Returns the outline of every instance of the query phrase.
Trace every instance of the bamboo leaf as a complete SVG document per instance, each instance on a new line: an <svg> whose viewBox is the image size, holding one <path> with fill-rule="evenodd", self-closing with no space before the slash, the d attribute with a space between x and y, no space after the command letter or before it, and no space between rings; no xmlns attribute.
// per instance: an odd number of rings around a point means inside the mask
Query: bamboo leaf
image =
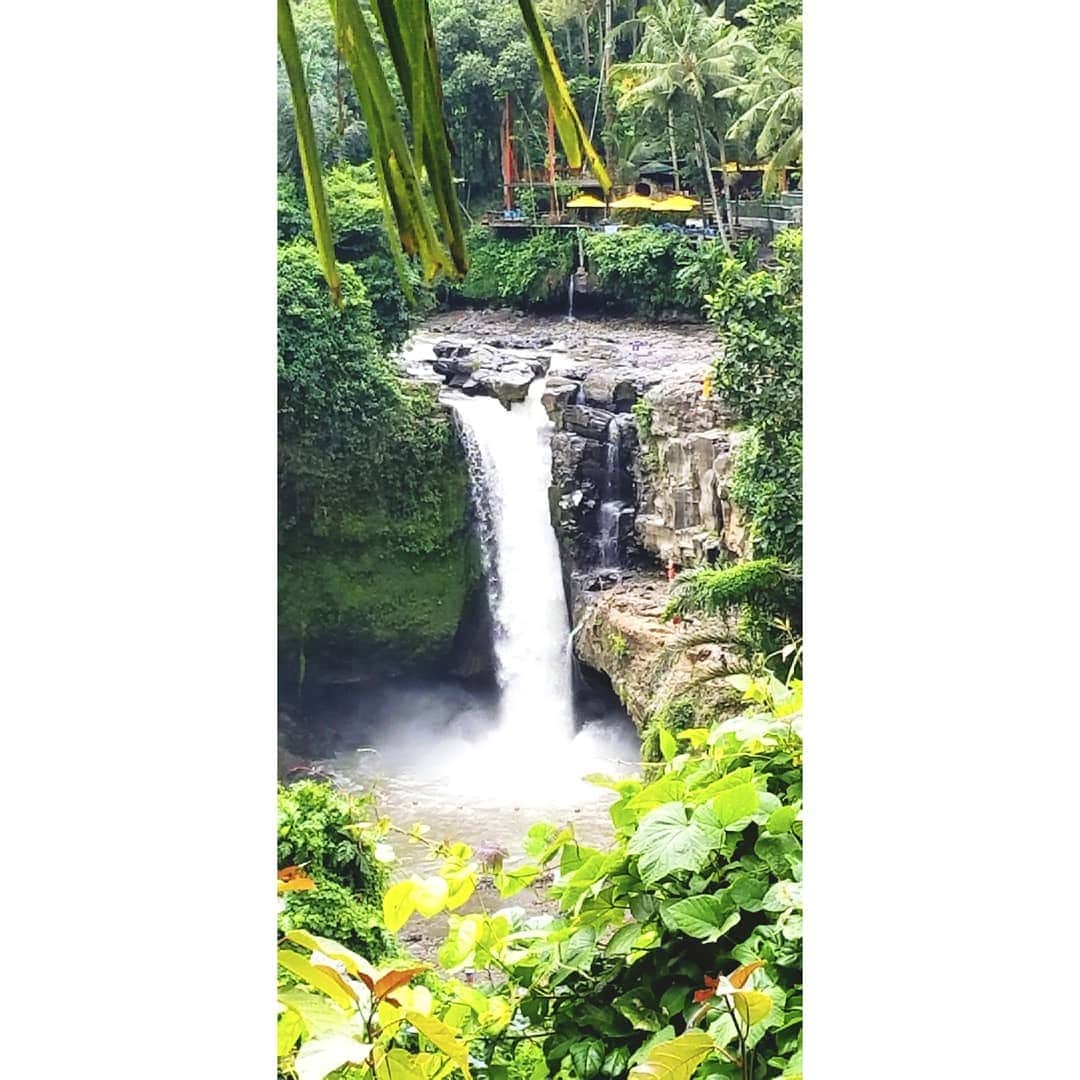
<svg viewBox="0 0 1080 1080"><path fill-rule="evenodd" d="M404 251L419 257L426 279L431 280L440 272L458 278L463 272L444 248L435 232L433 220L424 199L413 157L370 32L356 0L328 0L338 30L343 57L352 77L366 124L379 183L386 192ZM407 103L413 100L404 86Z"/></svg>
<svg viewBox="0 0 1080 1080"><path fill-rule="evenodd" d="M552 109L555 125L570 167L580 169L584 161L588 162L591 172L606 193L610 191L611 183L603 163L589 139L572 99L552 45L540 18L533 0L519 0L519 5L538 67L546 98Z"/></svg>
<svg viewBox="0 0 1080 1080"><path fill-rule="evenodd" d="M336 260L309 100L289 0L278 0L278 41L289 82L295 117L302 170L318 255L335 305L341 306L341 283Z"/></svg>

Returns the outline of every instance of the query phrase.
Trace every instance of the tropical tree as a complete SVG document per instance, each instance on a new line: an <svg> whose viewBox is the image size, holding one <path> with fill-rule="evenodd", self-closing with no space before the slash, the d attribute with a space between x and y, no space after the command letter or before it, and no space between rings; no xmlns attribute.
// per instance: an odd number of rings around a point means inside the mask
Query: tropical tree
<svg viewBox="0 0 1080 1080"><path fill-rule="evenodd" d="M717 223L725 248L730 246L724 230L715 181L710 167L708 128L718 149L726 202L731 203L730 180L726 168L725 131L728 125L726 114L730 95L740 84L739 70L745 48L737 29L725 20L721 8L711 14L695 0L659 0L639 12L644 32L632 59L612 69L612 78L620 88L619 108L636 107L667 114L687 111L693 118L699 157L712 198Z"/></svg>
<svg viewBox="0 0 1080 1080"><path fill-rule="evenodd" d="M464 229L451 163L451 144L444 113L443 88L428 0L370 0L366 13L357 0L328 0L340 55L351 76L360 103L383 203L383 211L399 264L401 251L418 256L427 280L441 273L459 280L467 270ZM341 304L341 280L336 263L309 94L290 0L278 0L278 39L295 112L298 148L318 253L334 302ZM558 133L571 168L580 168L586 161L605 190L611 188L607 173L584 128L533 0L519 0L520 11ZM376 34L387 49L411 123L411 144L376 47ZM427 201L429 192L435 208L433 215Z"/></svg>
<svg viewBox="0 0 1080 1080"><path fill-rule="evenodd" d="M757 131L756 150L759 158L769 158L762 185L767 193L775 189L780 171L801 158L803 133L802 118L802 19L798 17L790 20L782 26L770 45L761 52L754 48L752 69L740 93L744 110L729 129L728 136L734 139Z"/></svg>

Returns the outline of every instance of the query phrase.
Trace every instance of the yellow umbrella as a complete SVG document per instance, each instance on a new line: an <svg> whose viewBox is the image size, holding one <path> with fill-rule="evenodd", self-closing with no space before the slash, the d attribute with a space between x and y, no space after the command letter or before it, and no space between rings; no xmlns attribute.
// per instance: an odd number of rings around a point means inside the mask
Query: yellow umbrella
<svg viewBox="0 0 1080 1080"><path fill-rule="evenodd" d="M566 204L567 208L580 209L604 209L605 203L595 196L587 193L584 193L575 197Z"/></svg>
<svg viewBox="0 0 1080 1080"><path fill-rule="evenodd" d="M632 192L611 203L611 208L615 210L652 209L657 205L651 199L645 196Z"/></svg>
<svg viewBox="0 0 1080 1080"><path fill-rule="evenodd" d="M656 211L683 212L689 212L698 208L700 204L693 199L681 194L675 194L653 204L652 209Z"/></svg>

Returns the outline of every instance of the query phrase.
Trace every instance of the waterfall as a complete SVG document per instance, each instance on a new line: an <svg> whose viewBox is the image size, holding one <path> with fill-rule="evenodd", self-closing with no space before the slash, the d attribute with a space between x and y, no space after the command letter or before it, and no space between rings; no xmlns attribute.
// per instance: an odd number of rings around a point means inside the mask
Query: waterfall
<svg viewBox="0 0 1080 1080"><path fill-rule="evenodd" d="M513 750L560 746L573 735L569 631L557 541L549 517L548 489L551 477L550 424L542 401L543 379L532 382L526 401L507 410L494 397L463 397L452 402L462 427L469 460L471 490L476 510L494 629L494 649L500 690L499 731Z"/></svg>
<svg viewBox="0 0 1080 1080"><path fill-rule="evenodd" d="M601 504L598 513L598 549L601 567L616 567L620 565L619 535L620 518L624 503L617 497L620 491L620 444L618 428L614 418L607 424L606 467L603 484Z"/></svg>
<svg viewBox="0 0 1080 1080"><path fill-rule="evenodd" d="M567 316L568 320L573 321L574 317L574 306L575 280L574 271L572 270L568 278L568 312Z"/></svg>

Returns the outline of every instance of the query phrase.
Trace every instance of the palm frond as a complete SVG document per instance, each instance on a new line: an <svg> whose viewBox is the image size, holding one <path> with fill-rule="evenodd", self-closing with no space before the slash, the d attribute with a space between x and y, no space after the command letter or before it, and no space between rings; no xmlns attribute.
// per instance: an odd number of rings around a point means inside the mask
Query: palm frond
<svg viewBox="0 0 1080 1080"><path fill-rule="evenodd" d="M467 270L463 222L455 188L451 160L452 146L443 111L443 92L427 0L374 0L380 27L389 49L400 84L407 93L406 101L413 127L415 167L425 167L441 225L457 272L462 276Z"/></svg>
<svg viewBox="0 0 1080 1080"><path fill-rule="evenodd" d="M279 46L289 82L296 123L296 134L307 198L318 255L333 301L339 307L341 303L341 281L337 266L308 94L289 0L277 0L277 25Z"/></svg>
<svg viewBox="0 0 1080 1080"><path fill-rule="evenodd" d="M328 0L338 28L342 54L353 80L367 128L378 179L387 194L404 251L419 258L426 279L430 280L440 273L459 278L463 273L440 242L422 192L418 171L368 27L356 0ZM417 97L407 92L406 97L416 103Z"/></svg>

